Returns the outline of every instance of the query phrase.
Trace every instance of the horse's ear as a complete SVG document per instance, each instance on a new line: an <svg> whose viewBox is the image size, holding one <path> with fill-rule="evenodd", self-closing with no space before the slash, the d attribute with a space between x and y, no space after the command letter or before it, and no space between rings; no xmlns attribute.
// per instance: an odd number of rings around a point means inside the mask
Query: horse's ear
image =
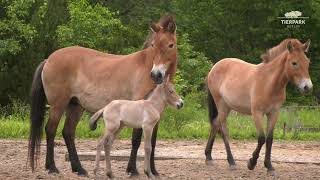
<svg viewBox="0 0 320 180"><path fill-rule="evenodd" d="M156 33L160 31L161 27L159 24L153 23L152 22L151 27L150 29L154 32Z"/></svg>
<svg viewBox="0 0 320 180"><path fill-rule="evenodd" d="M173 22L169 22L166 28L166 31L173 33L177 32L176 31L176 24Z"/></svg>
<svg viewBox="0 0 320 180"><path fill-rule="evenodd" d="M308 52L309 50L310 45L311 41L309 38L307 42L303 44L304 52Z"/></svg>
<svg viewBox="0 0 320 180"><path fill-rule="evenodd" d="M293 51L293 46L290 40L287 45L287 48L290 53Z"/></svg>

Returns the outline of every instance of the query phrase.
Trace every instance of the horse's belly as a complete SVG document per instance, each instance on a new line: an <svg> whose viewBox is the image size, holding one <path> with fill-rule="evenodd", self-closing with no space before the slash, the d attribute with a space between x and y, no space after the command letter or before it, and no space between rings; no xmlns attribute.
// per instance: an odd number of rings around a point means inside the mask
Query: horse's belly
<svg viewBox="0 0 320 180"><path fill-rule="evenodd" d="M226 90L222 93L222 97L225 102L231 109L244 114L251 114L251 102L250 95L246 93L240 93L240 92L236 90L232 90L228 89L230 90Z"/></svg>
<svg viewBox="0 0 320 180"><path fill-rule="evenodd" d="M78 98L79 102L80 105L86 110L90 112L95 112L104 107L112 101L114 100L123 99L129 99L131 98L127 95L130 93L121 92L121 90L117 91L115 91L108 89L100 88L94 87L96 88L89 88L84 91L80 93L76 93L74 96Z"/></svg>

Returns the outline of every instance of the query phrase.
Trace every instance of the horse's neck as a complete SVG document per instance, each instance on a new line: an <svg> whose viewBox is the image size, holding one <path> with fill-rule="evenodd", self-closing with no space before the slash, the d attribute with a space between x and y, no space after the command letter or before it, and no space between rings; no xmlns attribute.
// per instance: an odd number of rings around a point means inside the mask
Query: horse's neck
<svg viewBox="0 0 320 180"><path fill-rule="evenodd" d="M130 60L135 62L132 64L136 64L138 65L136 69L132 72L130 76L132 77L132 82L135 82L131 90L132 90L132 95L131 99L135 100L139 99L143 99L155 86L154 83L151 78L150 73L153 65L153 61L154 55L152 51L152 49L148 48L143 50L136 53L137 58L131 59Z"/></svg>
<svg viewBox="0 0 320 180"><path fill-rule="evenodd" d="M150 101L155 108L160 114L163 111L166 106L166 102L165 101L161 95L161 89L159 88L163 88L158 86L158 88L157 86L147 100Z"/></svg>
<svg viewBox="0 0 320 180"><path fill-rule="evenodd" d="M275 94L281 94L285 93L286 87L288 83L289 80L288 79L285 70L286 61L287 57L287 53L286 52L278 56L278 58L266 64L265 65L264 70L264 74L261 75L268 77L267 78L266 82L262 82L264 83L270 87L272 87L272 92Z"/></svg>

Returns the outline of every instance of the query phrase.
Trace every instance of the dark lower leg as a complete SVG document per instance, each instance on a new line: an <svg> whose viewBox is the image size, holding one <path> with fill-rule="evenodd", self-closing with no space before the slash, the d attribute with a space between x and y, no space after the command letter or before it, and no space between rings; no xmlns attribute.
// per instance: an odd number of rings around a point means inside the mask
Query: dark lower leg
<svg viewBox="0 0 320 180"><path fill-rule="evenodd" d="M273 140L273 131L271 131L270 133L269 131L266 141L266 148L265 159L264 164L267 169L269 170L267 171L273 171L274 169L271 163L271 152Z"/></svg>
<svg viewBox="0 0 320 180"><path fill-rule="evenodd" d="M81 107L77 105L70 104L67 110L65 123L64 128L62 133L66 144L72 169L72 172L77 172L79 176L80 175L87 175L87 173L85 169L83 169L79 160L77 152L74 141L75 141L75 130L82 113Z"/></svg>
<svg viewBox="0 0 320 180"><path fill-rule="evenodd" d="M155 166L154 156L155 150L156 142L158 127L159 123L158 125L157 123L153 129L153 132L151 142L152 148L150 160L150 165L151 171L155 176L159 175L159 174L156 169Z"/></svg>
<svg viewBox="0 0 320 180"><path fill-rule="evenodd" d="M56 127L53 127L48 124L46 126L46 132L47 148L46 161L45 166L48 171L49 169L49 173L59 173L58 169L56 167L54 159L54 140L56 132Z"/></svg>
<svg viewBox="0 0 320 180"><path fill-rule="evenodd" d="M260 135L258 137L258 144L255 150L252 155L252 159L251 157L248 163L248 169L253 170L255 167L257 163L257 159L259 158L259 154L262 147L265 142L265 137L264 133L260 133Z"/></svg>
<svg viewBox="0 0 320 180"><path fill-rule="evenodd" d="M141 141L142 134L142 130L141 128L139 129L133 129L132 138L132 148L128 164L126 172L132 175L137 175L138 173L136 166L137 152L139 148Z"/></svg>
<svg viewBox="0 0 320 180"><path fill-rule="evenodd" d="M211 128L209 137L205 150L206 161L211 161L212 159L212 154L211 156L212 151L212 147L215 139L216 133L216 131L213 126Z"/></svg>
<svg viewBox="0 0 320 180"><path fill-rule="evenodd" d="M235 165L235 162L233 156L231 152L231 150L228 140L228 133L226 128L224 127L222 127L222 133L221 133L225 146L225 147L227 154L227 159L230 166L233 165Z"/></svg>

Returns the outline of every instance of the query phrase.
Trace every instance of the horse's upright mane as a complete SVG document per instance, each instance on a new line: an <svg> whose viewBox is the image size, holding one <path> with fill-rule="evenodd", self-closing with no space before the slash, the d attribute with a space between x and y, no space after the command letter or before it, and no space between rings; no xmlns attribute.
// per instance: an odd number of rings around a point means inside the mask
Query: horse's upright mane
<svg viewBox="0 0 320 180"><path fill-rule="evenodd" d="M173 16L169 15L165 15L163 16L159 19L158 24L162 27L166 29L167 28L172 24L175 25L175 21ZM143 49L144 49L148 48L151 44L152 38L153 40L154 32L150 30L148 35L143 45Z"/></svg>
<svg viewBox="0 0 320 180"><path fill-rule="evenodd" d="M287 50L287 46L289 42L291 43L293 47L297 48L301 48L302 44L303 45L299 40L295 39L286 39L281 42L281 43L276 46L272 48L267 50L264 54L261 55L261 58L263 63L267 63L273 60L285 51Z"/></svg>

